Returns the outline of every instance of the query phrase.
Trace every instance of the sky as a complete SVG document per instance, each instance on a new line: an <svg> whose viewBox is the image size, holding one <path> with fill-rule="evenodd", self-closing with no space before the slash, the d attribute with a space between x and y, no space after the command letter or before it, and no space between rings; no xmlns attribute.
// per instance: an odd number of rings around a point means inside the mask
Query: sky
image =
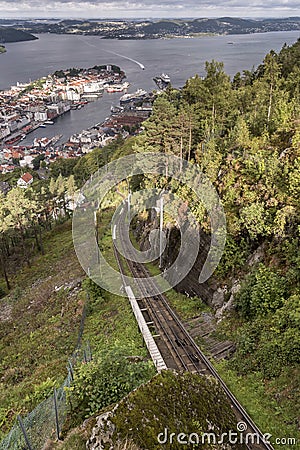
<svg viewBox="0 0 300 450"><path fill-rule="evenodd" d="M60 18L162 18L207 17L216 17L227 16L260 18L265 17L279 17L300 16L300 0L265 0L264 2L256 0L251 1L249 7L249 0L216 0L212 1L206 0L135 0L131 2L123 0L10 0L0 0L0 18L49 18L51 17Z"/></svg>

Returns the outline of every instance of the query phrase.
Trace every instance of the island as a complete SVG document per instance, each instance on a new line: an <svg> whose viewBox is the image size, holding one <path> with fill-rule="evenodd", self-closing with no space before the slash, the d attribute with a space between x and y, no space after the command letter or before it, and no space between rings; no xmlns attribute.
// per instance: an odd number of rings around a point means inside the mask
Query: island
<svg viewBox="0 0 300 450"><path fill-rule="evenodd" d="M3 53L7 52L6 51L6 50L5 46L1 45L0 46L0 54Z"/></svg>

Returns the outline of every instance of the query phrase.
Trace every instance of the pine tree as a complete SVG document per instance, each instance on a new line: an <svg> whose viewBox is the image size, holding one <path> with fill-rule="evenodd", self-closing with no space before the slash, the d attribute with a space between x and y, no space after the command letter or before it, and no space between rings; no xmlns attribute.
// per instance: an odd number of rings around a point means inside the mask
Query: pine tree
<svg viewBox="0 0 300 450"><path fill-rule="evenodd" d="M8 192L5 198L4 204L5 216L4 222L9 229L13 230L17 233L21 240L23 252L24 257L28 265L30 265L30 260L25 241L27 227L28 229L36 215L38 208L37 204L34 200L29 198L28 193L26 194L24 190L19 188L14 188Z"/></svg>
<svg viewBox="0 0 300 450"><path fill-rule="evenodd" d="M1 270L3 274L6 284L8 290L10 290L10 284L7 271L6 256L5 242L7 233L9 228L5 220L6 212L5 204L4 203L5 198L2 193L1 195L0 193L0 256Z"/></svg>

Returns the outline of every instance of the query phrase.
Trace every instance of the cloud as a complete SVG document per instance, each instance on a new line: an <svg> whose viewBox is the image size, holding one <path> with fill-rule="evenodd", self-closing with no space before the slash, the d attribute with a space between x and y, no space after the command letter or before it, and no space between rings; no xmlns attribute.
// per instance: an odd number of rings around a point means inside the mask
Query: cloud
<svg viewBox="0 0 300 450"><path fill-rule="evenodd" d="M263 2L257 0L251 1L251 8L247 0L215 0L212 2L208 0L160 0L157 2L154 0L144 0L132 2L123 0L56 0L52 1L46 0L0 0L0 8L3 17L9 15L22 16L26 15L34 17L44 17L58 14L63 17L73 16L82 17L144 17L148 16L159 17L196 17L229 15L233 15L242 17L259 16L263 16L300 15L300 0L274 0Z"/></svg>

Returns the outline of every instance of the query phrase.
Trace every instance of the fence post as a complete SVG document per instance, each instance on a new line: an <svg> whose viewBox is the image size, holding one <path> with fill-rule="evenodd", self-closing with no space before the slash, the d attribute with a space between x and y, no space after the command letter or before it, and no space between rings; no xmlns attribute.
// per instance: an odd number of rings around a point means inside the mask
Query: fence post
<svg viewBox="0 0 300 450"><path fill-rule="evenodd" d="M71 381L74 381L74 373L72 363L70 359L69 361L69 368L71 379Z"/></svg>
<svg viewBox="0 0 300 450"><path fill-rule="evenodd" d="M87 347L89 355L89 360L92 361L92 353L90 345L90 344L89 340L87 343Z"/></svg>
<svg viewBox="0 0 300 450"><path fill-rule="evenodd" d="M24 426L21 418L19 414L17 417L17 419L19 423L19 425L23 434L26 444L28 448L28 450L33 450L33 449L30 443Z"/></svg>
<svg viewBox="0 0 300 450"><path fill-rule="evenodd" d="M67 380L68 378L68 383L72 382L71 381L71 377L72 379L69 365L66 366L68 373L68 375Z"/></svg>
<svg viewBox="0 0 300 450"><path fill-rule="evenodd" d="M54 401L55 415L56 427L57 439L60 440L60 436L59 421L58 411L57 402L57 395L56 388L54 388Z"/></svg>

